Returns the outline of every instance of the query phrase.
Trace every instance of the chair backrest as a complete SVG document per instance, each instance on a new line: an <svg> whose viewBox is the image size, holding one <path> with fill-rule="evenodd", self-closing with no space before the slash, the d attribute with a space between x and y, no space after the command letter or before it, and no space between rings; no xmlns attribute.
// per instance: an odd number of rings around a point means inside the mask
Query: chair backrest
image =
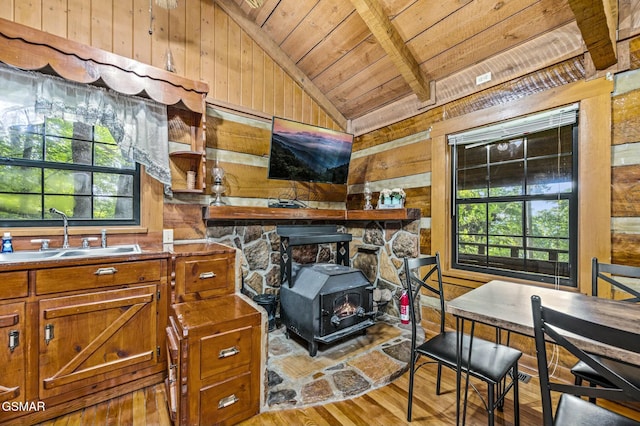
<svg viewBox="0 0 640 426"><path fill-rule="evenodd" d="M640 279L640 267L615 264L600 263L595 256L592 260L592 296L598 296L598 285L601 280L607 282L617 290L621 290L631 296L622 300L634 303L640 303L640 290L631 287L621 282L618 277L622 277Z"/></svg>
<svg viewBox="0 0 640 426"><path fill-rule="evenodd" d="M550 425L553 421L553 413L550 392L555 391L581 396L614 400L640 401L640 389L636 386L613 371L600 361L600 358L591 356L576 346L565 337L569 333L596 341L606 345L634 352L640 352L640 335L630 332L595 323L560 312L543 306L539 296L533 295L531 299L537 360L540 380L544 425ZM545 343L547 337L588 365L613 384L613 388L581 386L549 381L548 360Z"/></svg>
<svg viewBox="0 0 640 426"><path fill-rule="evenodd" d="M440 331L443 332L445 323L445 313L443 289L439 252L432 256L417 258L404 258L405 272L405 284L409 297L409 310L412 333L412 353L415 348L416 330L420 315L415 312L415 302L418 298L421 289L424 288L438 296L440 304ZM433 287L429 281L434 274L437 275L435 277L437 288Z"/></svg>

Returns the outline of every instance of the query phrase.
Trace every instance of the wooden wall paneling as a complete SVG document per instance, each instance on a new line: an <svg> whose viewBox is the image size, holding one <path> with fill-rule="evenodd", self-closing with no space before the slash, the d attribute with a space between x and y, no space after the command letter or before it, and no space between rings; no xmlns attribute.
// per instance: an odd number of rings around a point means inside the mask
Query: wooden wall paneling
<svg viewBox="0 0 640 426"><path fill-rule="evenodd" d="M168 10L158 7L154 1L153 12L153 23L152 21L153 33L151 36L151 65L165 70L167 48L169 47L169 40L168 27L169 23L168 18Z"/></svg>
<svg viewBox="0 0 640 426"><path fill-rule="evenodd" d="M420 254L427 255L432 255L431 240L431 229L427 228L421 228L419 234Z"/></svg>
<svg viewBox="0 0 640 426"><path fill-rule="evenodd" d="M229 53L228 68L228 102L237 105L242 105L242 42L241 37L243 32L234 20L229 20L228 31L228 49Z"/></svg>
<svg viewBox="0 0 640 426"><path fill-rule="evenodd" d="M274 115L275 111L274 98L275 89L274 88L274 78L275 70L276 66L273 61L269 56L265 54L264 57L264 98L263 111L270 115Z"/></svg>
<svg viewBox="0 0 640 426"><path fill-rule="evenodd" d="M133 8L132 0L128 1L116 1L113 5L113 52L124 57L133 58Z"/></svg>
<svg viewBox="0 0 640 426"><path fill-rule="evenodd" d="M613 97L612 102L612 145L618 145L627 143L640 141L640 90L633 90Z"/></svg>
<svg viewBox="0 0 640 426"><path fill-rule="evenodd" d="M303 182L267 179L267 167L253 166L243 164L220 161L220 165L224 168L227 188L225 196L233 197L256 198L264 199L271 198L294 198L296 190L299 201L305 201L345 202L346 197L346 185L314 184Z"/></svg>
<svg viewBox="0 0 640 426"><path fill-rule="evenodd" d="M186 14L186 5L185 1L178 1L178 6L174 9L167 11L168 27L168 49L170 49L173 60L173 65L176 73L180 75L186 76L188 65L186 61L186 56L187 40L186 35L187 29Z"/></svg>
<svg viewBox="0 0 640 426"><path fill-rule="evenodd" d="M251 108L255 110L264 111L266 83L265 76L265 53L256 43L252 41L252 91Z"/></svg>
<svg viewBox="0 0 640 426"><path fill-rule="evenodd" d="M207 147L227 151L231 151L263 157L268 156L270 147L271 127L266 128L254 126L237 121L224 119L208 115L207 118Z"/></svg>
<svg viewBox="0 0 640 426"><path fill-rule="evenodd" d="M228 17L216 4L214 29L215 33L215 80L212 81L212 93L215 98L224 101L228 101L228 87L229 83L228 79L229 51L228 33L229 21Z"/></svg>
<svg viewBox="0 0 640 426"><path fill-rule="evenodd" d="M363 157L352 159L349 168L349 184L360 183L364 182L365 178L370 181L376 181L423 173L431 171L431 141L422 141L417 143L406 145L376 153Z"/></svg>
<svg viewBox="0 0 640 426"><path fill-rule="evenodd" d="M295 28L297 21L307 15L317 3L317 0L304 0L306 1L286 2L278 2L274 11L264 18L268 18L262 27L265 32L273 39L276 44L280 45L291 33Z"/></svg>
<svg viewBox="0 0 640 426"><path fill-rule="evenodd" d="M67 25L67 32L66 36L71 40L87 45L91 44L90 32L91 18L91 4L83 0L68 0Z"/></svg>
<svg viewBox="0 0 640 426"><path fill-rule="evenodd" d="M201 43L201 73L200 78L208 83L212 89L215 78L215 34L216 36L215 25L216 7L214 2L200 2L201 6L201 25L203 29ZM210 91L207 98L216 98L210 89Z"/></svg>
<svg viewBox="0 0 640 426"><path fill-rule="evenodd" d="M617 233L613 233L611 240L612 240L612 247L611 262L621 264L635 266L640 266L640 234Z"/></svg>
<svg viewBox="0 0 640 426"><path fill-rule="evenodd" d="M431 218L431 186L420 186L422 187L408 188L404 188L406 195L405 208L420 208L420 218Z"/></svg>
<svg viewBox="0 0 640 426"><path fill-rule="evenodd" d="M241 77L239 82L241 91L240 102L241 105L248 108L254 108L253 103L253 98L252 94L254 90L253 83L253 77L255 70L253 64L253 41L246 32L242 31L241 38L241 66L240 64Z"/></svg>
<svg viewBox="0 0 640 426"><path fill-rule="evenodd" d="M274 77L273 81L274 91L274 115L280 117L285 117L284 104L284 86L285 74L283 70L278 66L274 64Z"/></svg>
<svg viewBox="0 0 640 426"><path fill-rule="evenodd" d="M14 0L14 22L37 29L42 29L42 5L41 1L23 0Z"/></svg>
<svg viewBox="0 0 640 426"><path fill-rule="evenodd" d="M42 30L48 33L67 38L67 21L68 17L66 0L42 0Z"/></svg>
<svg viewBox="0 0 640 426"><path fill-rule="evenodd" d="M14 10L14 5L13 0L0 0L0 18L1 18L9 20L13 20L14 18L13 12Z"/></svg>
<svg viewBox="0 0 640 426"><path fill-rule="evenodd" d="M110 52L113 52L113 33L114 29L113 24L113 0L102 0L91 3L91 46Z"/></svg>
<svg viewBox="0 0 640 426"><path fill-rule="evenodd" d="M636 218L640 217L640 166L635 164L624 166L617 166L612 168L611 217L632 217Z"/></svg>
<svg viewBox="0 0 640 426"><path fill-rule="evenodd" d="M198 204L183 204L165 203L163 207L164 225L165 228L174 230L174 239L178 240L201 239L206 237L206 227L202 218L202 207Z"/></svg>
<svg viewBox="0 0 640 426"><path fill-rule="evenodd" d="M294 95L293 88L294 82L289 76L285 74L283 82L283 98L284 108L283 112L284 116L292 120L294 116Z"/></svg>
<svg viewBox="0 0 640 426"><path fill-rule="evenodd" d="M185 36L184 43L186 44L185 53L185 71L184 75L188 78L198 80L202 80L201 69L201 46L203 34L203 27L201 19L201 14L202 2L199 0L185 0Z"/></svg>
<svg viewBox="0 0 640 426"><path fill-rule="evenodd" d="M152 36L149 33L150 24L149 11L149 4L148 0L133 0L133 23L132 58L142 63L151 64L151 40Z"/></svg>
<svg viewBox="0 0 640 426"><path fill-rule="evenodd" d="M373 132L358 136L354 140L353 150L357 151L369 148L408 136L427 130L437 119L436 116L442 116L442 107L440 107L402 121L381 128Z"/></svg>
<svg viewBox="0 0 640 426"><path fill-rule="evenodd" d="M312 108L313 102L309 95L306 93L303 94L302 107L302 121L306 123L311 123L312 115Z"/></svg>
<svg viewBox="0 0 640 426"><path fill-rule="evenodd" d="M299 85L294 83L294 87L293 88L294 92L293 97L293 119L302 123L303 119L303 90Z"/></svg>

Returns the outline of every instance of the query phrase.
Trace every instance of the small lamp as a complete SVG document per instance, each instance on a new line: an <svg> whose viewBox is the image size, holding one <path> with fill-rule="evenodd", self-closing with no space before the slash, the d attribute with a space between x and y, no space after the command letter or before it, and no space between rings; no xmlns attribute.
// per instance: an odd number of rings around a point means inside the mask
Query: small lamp
<svg viewBox="0 0 640 426"><path fill-rule="evenodd" d="M225 173L222 167L221 168L216 160L216 165L212 169L213 185L212 189L215 196L214 200L209 205L218 206L225 205L220 196L225 192L226 188L223 184L224 175Z"/></svg>

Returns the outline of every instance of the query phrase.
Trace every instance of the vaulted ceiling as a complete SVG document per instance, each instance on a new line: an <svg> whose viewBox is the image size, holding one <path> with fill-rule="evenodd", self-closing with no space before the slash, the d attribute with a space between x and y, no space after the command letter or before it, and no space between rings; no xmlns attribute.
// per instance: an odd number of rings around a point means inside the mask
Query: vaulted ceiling
<svg viewBox="0 0 640 426"><path fill-rule="evenodd" d="M587 51L596 69L604 69L616 63L617 2L609 0L460 0L444 1L420 0L214 0L246 31L338 122L366 120L385 110L416 110L465 92L475 91L581 54Z"/></svg>

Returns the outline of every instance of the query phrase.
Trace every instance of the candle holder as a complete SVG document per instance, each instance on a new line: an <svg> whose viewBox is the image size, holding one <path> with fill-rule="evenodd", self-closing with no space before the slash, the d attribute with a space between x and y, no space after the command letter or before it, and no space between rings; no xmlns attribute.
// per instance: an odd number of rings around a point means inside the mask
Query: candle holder
<svg viewBox="0 0 640 426"><path fill-rule="evenodd" d="M225 173L223 169L216 162L216 166L212 167L213 185L212 189L214 194L214 200L209 204L213 206L219 206L227 204L221 200L221 196L227 188L223 185L223 181Z"/></svg>
<svg viewBox="0 0 640 426"><path fill-rule="evenodd" d="M372 195L372 191L370 187L370 184L367 180L364 185L364 195L365 201L364 210L369 210L373 209L373 207L371 203Z"/></svg>

